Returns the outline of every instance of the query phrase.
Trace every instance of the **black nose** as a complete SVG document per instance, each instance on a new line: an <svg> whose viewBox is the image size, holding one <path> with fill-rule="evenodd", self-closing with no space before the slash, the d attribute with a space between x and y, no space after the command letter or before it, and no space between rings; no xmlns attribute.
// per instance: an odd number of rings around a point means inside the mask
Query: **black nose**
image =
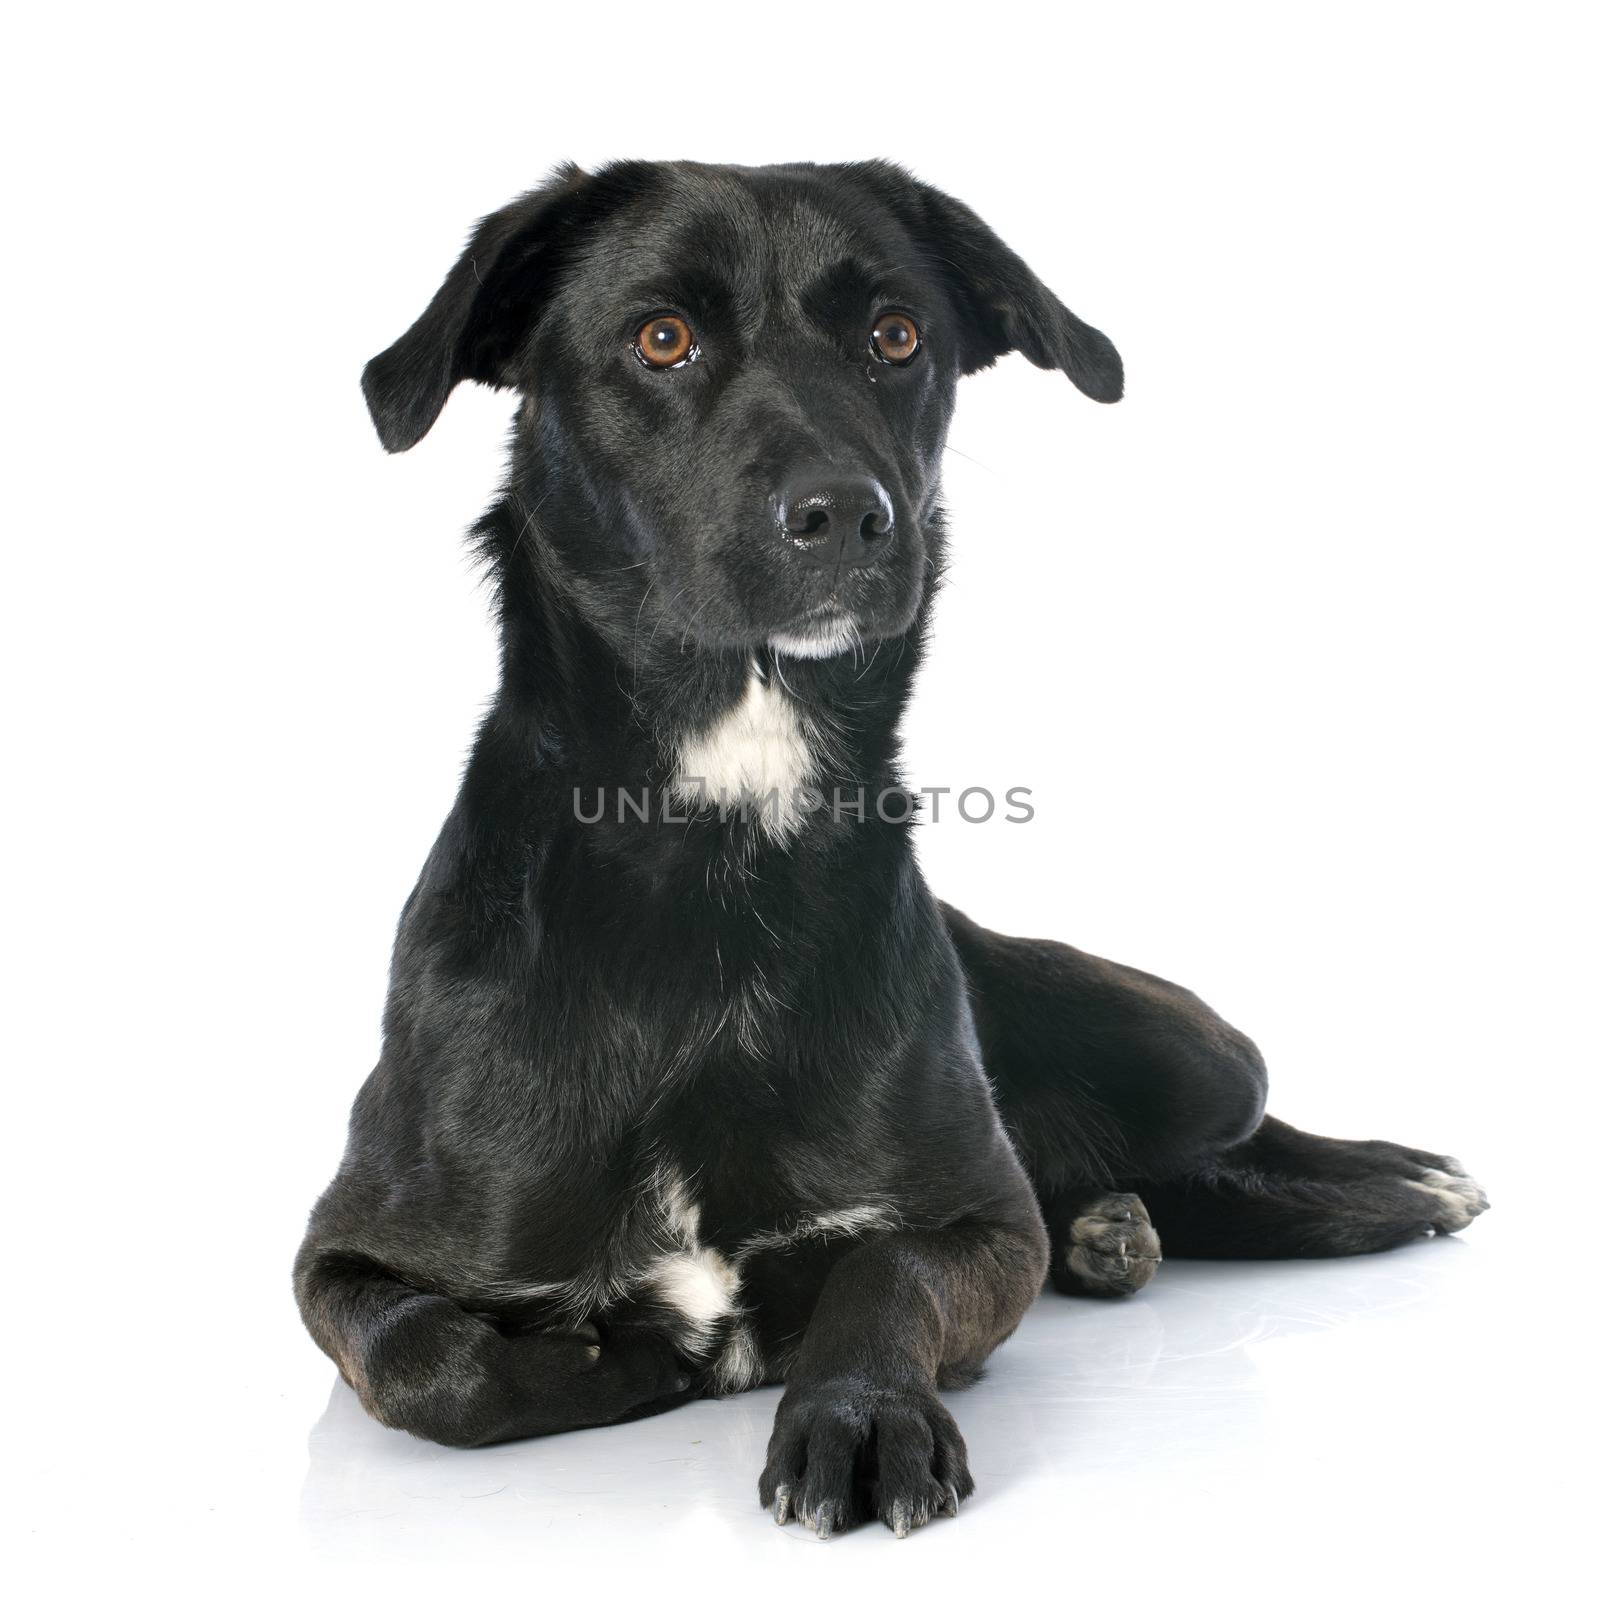
<svg viewBox="0 0 1600 1600"><path fill-rule="evenodd" d="M876 560L891 544L894 522L892 503L883 487L872 477L811 474L793 477L775 497L775 513L779 533L804 559L821 566L861 566Z"/></svg>

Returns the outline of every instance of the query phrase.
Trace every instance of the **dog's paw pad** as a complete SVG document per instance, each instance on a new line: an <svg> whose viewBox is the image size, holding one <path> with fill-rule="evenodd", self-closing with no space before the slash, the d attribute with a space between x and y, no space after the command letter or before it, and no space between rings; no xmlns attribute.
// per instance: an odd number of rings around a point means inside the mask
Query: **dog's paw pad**
<svg viewBox="0 0 1600 1600"><path fill-rule="evenodd" d="M1160 1243L1143 1202L1134 1194L1108 1194L1088 1202L1071 1221L1063 1247L1064 1287L1071 1292L1116 1297L1129 1295L1149 1282L1162 1258Z"/></svg>
<svg viewBox="0 0 1600 1600"><path fill-rule="evenodd" d="M1451 1170L1424 1167L1419 1178L1405 1180L1410 1187L1429 1197L1435 1214L1430 1220L1437 1233L1453 1233L1462 1229L1489 1208L1489 1201L1482 1187L1461 1169L1457 1163L1451 1162Z"/></svg>

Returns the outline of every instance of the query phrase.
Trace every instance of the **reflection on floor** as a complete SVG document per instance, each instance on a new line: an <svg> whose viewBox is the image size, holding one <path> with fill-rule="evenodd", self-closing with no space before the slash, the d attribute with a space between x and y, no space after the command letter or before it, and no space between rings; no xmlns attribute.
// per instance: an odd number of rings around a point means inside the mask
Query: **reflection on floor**
<svg viewBox="0 0 1600 1600"><path fill-rule="evenodd" d="M1264 1579L1277 1558L1295 1563L1295 1593L1334 1592L1384 1562L1386 1587L1411 1566L1438 1579L1440 1552L1415 1537L1420 1520L1451 1517L1468 1466L1482 1480L1481 1370L1496 1359L1491 1250L1477 1240L1439 1239L1359 1260L1250 1264L1166 1263L1149 1289L1124 1303L1070 1302L1047 1292L975 1388L948 1401L969 1442L979 1492L955 1521L940 1521L900 1546L877 1526L833 1542L853 1569L894 1558L900 1574L981 1575L994 1560L1065 1541L1076 1578L1172 1568L1175 1579L1207 1560L1259 1566ZM301 1519L310 1545L327 1558L455 1560L468 1556L617 1576L630 1561L671 1567L707 1556L780 1579L786 1569L817 1575L818 1543L802 1528L777 1529L756 1505L755 1489L777 1390L703 1403L641 1423L471 1452L450 1451L378 1428L341 1383L312 1433ZM1473 1524L1458 1529L1453 1547L1465 1564L1497 1559L1498 1546Z"/></svg>

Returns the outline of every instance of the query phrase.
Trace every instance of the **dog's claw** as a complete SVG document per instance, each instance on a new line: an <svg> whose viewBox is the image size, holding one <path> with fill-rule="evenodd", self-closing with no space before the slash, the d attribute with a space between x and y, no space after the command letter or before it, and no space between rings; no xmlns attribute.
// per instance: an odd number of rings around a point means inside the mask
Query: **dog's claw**
<svg viewBox="0 0 1600 1600"><path fill-rule="evenodd" d="M820 1540L826 1540L830 1538L834 1530L834 1512L832 1506L824 1505L816 1514L815 1529L817 1536Z"/></svg>
<svg viewBox="0 0 1600 1600"><path fill-rule="evenodd" d="M910 1508L905 1501L895 1503L892 1513L892 1528L894 1535L897 1539L905 1539L911 1530L911 1517Z"/></svg>
<svg viewBox="0 0 1600 1600"><path fill-rule="evenodd" d="M774 1515L776 1523L781 1526L790 1522L792 1511L792 1488L786 1484L780 1484L775 1492Z"/></svg>

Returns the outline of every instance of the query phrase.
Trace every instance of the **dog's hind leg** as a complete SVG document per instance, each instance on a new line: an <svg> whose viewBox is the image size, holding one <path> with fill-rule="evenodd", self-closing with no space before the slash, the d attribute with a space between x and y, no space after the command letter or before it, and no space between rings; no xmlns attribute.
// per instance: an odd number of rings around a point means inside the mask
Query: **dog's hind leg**
<svg viewBox="0 0 1600 1600"><path fill-rule="evenodd" d="M1248 1140L1209 1159L1187 1175L1140 1185L1168 1255L1232 1259L1341 1256L1381 1251L1423 1235L1458 1232L1488 1207L1483 1190L1452 1158L1383 1141L1350 1141L1310 1135L1268 1116Z"/></svg>
<svg viewBox="0 0 1600 1600"><path fill-rule="evenodd" d="M975 1026L999 1111L1036 1191L1051 1241L1050 1281L1063 1293L1106 1296L1130 1294L1151 1280L1163 1250L1141 1196L1147 1180L1190 1172L1217 1152L1246 1139L1262 1119L1266 1074L1256 1047L1184 988L1055 942L1007 937L982 928L947 905L945 919L966 973Z"/></svg>
<svg viewBox="0 0 1600 1600"><path fill-rule="evenodd" d="M946 906L945 919L965 968L982 1055L1003 1118L1036 1190L1051 1238L1051 1281L1065 1293L1105 1295L1130 1294L1150 1279L1162 1254L1248 1258L1362 1253L1467 1225L1487 1204L1476 1184L1450 1159L1396 1145L1321 1139L1264 1116L1266 1069L1253 1043L1176 984L1053 942L999 936Z"/></svg>
<svg viewBox="0 0 1600 1600"><path fill-rule="evenodd" d="M376 1420L441 1444L472 1446L607 1424L651 1413L690 1398L688 1378L665 1340L644 1330L604 1336L590 1326L567 1334L532 1332L511 1335L446 1298L412 1288L365 1260L321 1250L308 1242L296 1264L296 1290L305 1324Z"/></svg>

